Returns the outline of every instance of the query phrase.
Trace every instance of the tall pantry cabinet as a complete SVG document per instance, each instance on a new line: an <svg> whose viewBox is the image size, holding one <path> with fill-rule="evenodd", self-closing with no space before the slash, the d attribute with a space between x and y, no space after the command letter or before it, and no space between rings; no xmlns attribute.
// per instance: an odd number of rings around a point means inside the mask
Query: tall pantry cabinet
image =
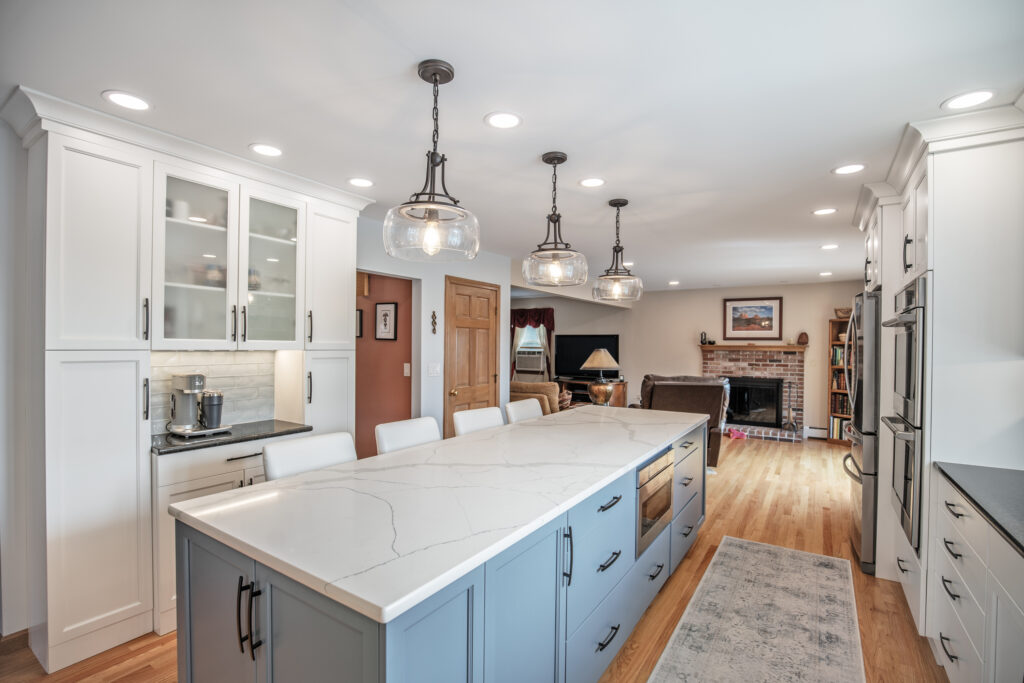
<svg viewBox="0 0 1024 683"><path fill-rule="evenodd" d="M367 201L25 89L17 89L0 110L27 150L25 270L21 323L27 340L17 359L23 371L18 401L24 406L18 439L27 468L24 484L30 646L46 670L51 672L154 630L154 591L150 397L150 349L268 349L302 353L320 329L329 352L346 355L342 367L352 365L356 218ZM344 291L307 293L307 211L321 203L343 233L318 236L326 248L347 247L334 264L340 273L321 273L320 278L347 278L350 302ZM333 373L354 385L354 374ZM346 396L355 386L331 389Z"/></svg>

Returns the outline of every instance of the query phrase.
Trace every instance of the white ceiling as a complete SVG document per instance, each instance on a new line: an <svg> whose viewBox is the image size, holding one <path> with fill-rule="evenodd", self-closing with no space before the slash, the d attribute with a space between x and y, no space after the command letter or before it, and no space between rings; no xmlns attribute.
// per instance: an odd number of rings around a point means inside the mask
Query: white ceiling
<svg viewBox="0 0 1024 683"><path fill-rule="evenodd" d="M441 150L449 156L449 188L481 221L484 249L519 257L541 240L550 199L549 172L539 154L554 149L566 152L559 203L567 238L590 258L592 273L607 267L613 230L612 196L631 200L622 217L625 251L650 290L665 289L670 278L680 280L680 288L817 281L819 271L833 271L835 279L855 279L861 272L861 236L850 224L860 184L883 179L905 123L943 115L938 103L953 95L982 87L997 91L991 106L1013 102L1024 88L1024 3L1019 0L870 0L834 2L740 0L732 2L544 2L290 0L62 1L0 0L0 99L17 83L244 156L254 140L279 145L286 153L269 164L342 188L353 175L373 178L376 187L357 191L378 201L367 213L377 218L420 186L430 131L430 88L415 75L421 58L439 57L454 63L457 78L441 90ZM153 104L149 112L126 112L100 98L102 89L133 91ZM501 131L482 124L485 113L508 109L524 116L522 127ZM855 161L867 164L865 173L843 177L830 174L831 167ZM576 181L592 174L608 179L602 188L584 190ZM809 212L834 205L839 213L819 219ZM830 241L842 248L824 253L819 246Z"/></svg>

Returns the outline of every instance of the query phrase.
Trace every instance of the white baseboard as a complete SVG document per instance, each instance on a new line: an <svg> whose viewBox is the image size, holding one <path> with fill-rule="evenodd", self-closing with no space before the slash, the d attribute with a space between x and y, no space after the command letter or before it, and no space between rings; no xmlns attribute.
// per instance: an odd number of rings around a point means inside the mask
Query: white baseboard
<svg viewBox="0 0 1024 683"><path fill-rule="evenodd" d="M804 439L810 438L823 439L827 439L827 429L822 427L813 427L805 426L803 432Z"/></svg>

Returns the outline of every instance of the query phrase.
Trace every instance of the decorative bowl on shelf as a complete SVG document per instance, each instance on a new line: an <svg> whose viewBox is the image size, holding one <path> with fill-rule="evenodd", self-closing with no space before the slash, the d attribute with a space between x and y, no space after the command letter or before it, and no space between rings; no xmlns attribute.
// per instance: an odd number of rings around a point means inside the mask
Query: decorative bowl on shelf
<svg viewBox="0 0 1024 683"><path fill-rule="evenodd" d="M852 312L852 307L840 307L840 308L834 308L836 317L841 319L845 319L849 318Z"/></svg>

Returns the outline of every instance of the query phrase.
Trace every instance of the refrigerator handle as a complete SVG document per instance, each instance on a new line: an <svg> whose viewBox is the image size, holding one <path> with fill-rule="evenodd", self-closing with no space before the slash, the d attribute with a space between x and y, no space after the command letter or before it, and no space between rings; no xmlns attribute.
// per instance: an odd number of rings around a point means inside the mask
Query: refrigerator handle
<svg viewBox="0 0 1024 683"><path fill-rule="evenodd" d="M858 483L863 484L862 474L853 458L852 453L845 454L843 461L843 469L849 477ZM849 468L848 463L852 464L854 468L858 470L856 473Z"/></svg>
<svg viewBox="0 0 1024 683"><path fill-rule="evenodd" d="M855 305L848 324L846 340L844 344L844 365L843 370L846 381L847 393L850 403L851 416L853 415L855 400L855 388L853 383L856 379L856 374L850 372L852 360L851 354L852 348L852 341L856 334L856 305Z"/></svg>

